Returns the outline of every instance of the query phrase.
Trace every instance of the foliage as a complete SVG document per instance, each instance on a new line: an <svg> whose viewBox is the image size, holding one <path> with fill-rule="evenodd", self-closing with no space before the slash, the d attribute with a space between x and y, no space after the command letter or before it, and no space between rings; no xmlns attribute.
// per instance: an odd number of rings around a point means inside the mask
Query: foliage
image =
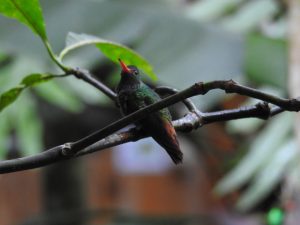
<svg viewBox="0 0 300 225"><path fill-rule="evenodd" d="M41 8L37 0L0 0L0 13L17 20L26 25L41 38L53 61L58 66L66 70L71 66L91 67L99 61L105 62L95 49L80 48L89 45L95 46L109 59L114 62L120 57L127 63L134 64L142 68L145 73L154 78L153 67L159 75L159 80L172 86L181 88L199 80L230 79L240 78L244 73L247 79L259 85L268 85L283 89L286 82L286 41L280 31L285 30L284 18L274 21L275 31L265 30L261 23L275 16L280 10L275 0L258 0L254 1L236 0L225 0L221 2L216 0L203 0L190 5L181 16L175 16L168 8L177 1L126 1L101 1L97 2L83 1L41 1L45 9L52 9L53 18L46 12L44 17L48 19L49 38L54 47L63 46L62 41L66 32L71 30L94 34L92 35L71 33L67 35L65 47L57 57L48 41ZM73 79L52 79L56 71L53 65L49 66L48 59L43 57L43 50L36 44L28 47L24 44L32 41L32 36L14 23L15 28L13 32L10 24L4 24L0 22L0 33L3 38L0 44L1 49L0 61L14 51L18 52L18 57L14 57L10 64L0 68L1 97L0 106L1 110L15 101L23 90L33 86L37 94L50 102L68 110L77 111L82 109L82 102L95 103L105 103L105 97L95 90ZM259 202L273 186L277 184L293 163L295 146L290 134L292 128L291 124L278 117L259 133L255 141L249 145L249 152L232 171L220 183L217 189L222 195L234 190L248 182L252 183L237 204L240 209L249 209ZM25 92L21 100L1 112L0 127L0 139L9 140L11 130L16 129L24 152L31 154L41 150L41 125L35 109L36 105L30 94ZM257 131L260 127L259 123L249 123L243 127L238 120L239 125L235 126L229 123L227 128L232 132L242 132L246 134ZM208 95L205 102L197 99L197 104L203 109L215 104L220 95ZM0 142L0 155L4 156L8 143ZM280 135L271 131L275 127L284 127L285 132ZM135 48L139 54L120 43L125 43ZM52 71L48 74L38 73L35 71ZM204 24L203 21L213 23L214 27ZM154 66L150 65L141 55L150 60ZM15 80L23 80L15 87ZM225 28L236 33L232 33L222 30ZM13 119L17 112L19 120ZM268 177L269 171L273 171L272 176ZM62 64L62 60L67 53L68 55ZM281 163L278 158L286 158ZM24 78L23 74L32 74ZM95 37L95 34L104 38ZM116 76L113 72L110 77ZM76 54L71 54L73 49ZM29 55L32 60L28 60Z"/></svg>
<svg viewBox="0 0 300 225"><path fill-rule="evenodd" d="M64 55L74 48L78 48L85 45L93 43L104 53L104 55L116 62L117 62L118 58L124 58L124 62L129 62L140 67L140 68L145 70L153 78L155 77L151 66L148 62L135 52L127 47L117 43L88 35L83 34L77 35L74 33L70 33L67 38L67 45L60 55L59 60L53 53L50 45L47 40L46 32L41 10L39 4L38 0L32 1L4 0L1 0L1 4L0 13L6 16L16 19L31 28L34 32L40 36L46 47L50 56L54 62L66 72L67 72L68 68L60 62ZM21 92L24 88L20 86L11 89L7 92L3 94L1 99L2 101L1 106L1 110L13 102ZM26 86L32 86L32 84L27 82Z"/></svg>
<svg viewBox="0 0 300 225"><path fill-rule="evenodd" d="M66 72L67 67L63 65L53 52L48 40L42 14L41 8L38 1L0 0L0 13L8 17L13 18L26 25L41 38L53 61ZM2 126L3 132L1 132L3 139L9 139L10 126L16 126L20 140L28 140L20 144L26 152L26 149L32 149L31 154L41 149L41 135L36 135L30 132L22 132L22 128L25 121L28 130L32 130L37 131L36 127L40 127L40 123L36 115L30 117L30 120L25 112L19 116L22 119L7 123ZM97 38L97 47L109 58L115 59L121 57L127 62L138 65L154 78L155 76L149 63L135 52L132 50L118 43L107 41L103 39ZM0 95L0 111L13 103L25 89L50 80L55 77L61 77L51 74L39 74L35 73L25 77L18 86L11 88ZM74 107L77 103L70 105L62 103L61 100L66 98L69 94L61 92L52 82L52 84L42 88L37 89L42 96L55 103L68 109L75 109ZM84 35L77 35L73 33L68 36L68 42L70 38L81 37L81 41ZM76 47L68 45L69 48L64 50L64 55L71 49ZM0 149L3 153L8 146L5 143ZM29 104L27 108L34 105ZM49 94L53 96L49 99ZM68 102L72 102L69 97ZM1 117L3 121L5 116ZM0 57L4 58L5 54ZM59 98L57 95L61 93ZM29 138L28 134L32 134ZM84 36L87 40L87 35ZM96 37L93 37L95 42ZM17 65L10 65L12 67ZM63 55L61 54L61 60Z"/></svg>
<svg viewBox="0 0 300 225"><path fill-rule="evenodd" d="M281 10L280 6L277 1L270 0L256 1L234 0L225 0L222 5L215 1L208 1L204 0L197 3L195 9L192 4L190 8L187 12L188 16L198 21L206 21L213 22L231 31L244 33L245 39L245 54L244 69L247 79L264 89L267 87L268 91L274 92L278 95L285 96L286 94L288 64L286 32L287 28L285 14L280 14ZM216 192L220 195L224 195L235 191L247 185L246 189L238 200L236 205L237 209L245 211L255 207L279 184L290 171L295 171L297 167L296 146L294 137L292 137L293 121L294 118L290 115L282 115L271 120L266 127L262 127L262 122L256 119L251 119L227 122L227 130L235 134L250 136L255 133L255 138L248 144L248 150L243 158L239 160L235 167L219 182L216 188Z"/></svg>
<svg viewBox="0 0 300 225"><path fill-rule="evenodd" d="M30 28L45 41L47 40L45 26L43 19L41 8L40 8L38 0L1 0L0 9L0 13L8 17L10 17L16 19L21 22L25 24Z"/></svg>
<svg viewBox="0 0 300 225"><path fill-rule="evenodd" d="M6 107L15 101L21 93L21 92L27 88L41 83L46 82L57 76L49 74L31 74L27 76L26 76L17 87L12 88L5 92L0 95L0 112Z"/></svg>
<svg viewBox="0 0 300 225"><path fill-rule="evenodd" d="M114 62L118 63L118 59L124 59L123 61L128 65L138 65L139 69L143 70L146 74L150 76L151 79L156 80L157 78L153 71L152 66L140 55L134 51L125 46L121 44L110 41L86 34L78 34L71 32L67 34L66 42L66 46L61 52L58 59L62 60L67 53L74 49L79 48L86 45L92 45L90 44L96 45L97 48L101 50L102 53Z"/></svg>
<svg viewBox="0 0 300 225"><path fill-rule="evenodd" d="M147 2L143 1L119 1L111 2L107 1L97 2L76 1L71 4L66 1L42 1L42 8L47 9L44 16L47 20L48 36L45 40L49 39L56 49L58 45L63 49L64 34L71 30L89 33L93 33L93 37L99 39L96 35L102 36L109 40L117 40L112 47L116 48L123 47L119 42L126 43L132 46L153 64L161 82L177 87L185 87L198 80L225 79L234 78L230 74L241 75L241 41L233 35L227 34L221 31L197 24L182 17L175 16L169 9L169 5L162 1ZM4 55L11 57L11 52L18 52L18 58L12 55L13 59L5 68L0 68L0 80L1 84L0 91L3 93L15 86L15 80L22 80L24 74L32 74L38 71L48 71L52 74L57 73L56 68L49 64L49 58L44 56L45 50L35 42L32 35L21 27L6 20L0 20L0 34L3 38L0 43ZM107 97L85 83L69 78L53 80L34 86L35 93L51 103L68 110L77 111L83 108L83 101L92 104L107 104ZM76 67L90 67L104 61L102 55L93 49L80 47L68 52L68 57L64 58L64 64L66 68L70 65ZM2 111L0 121L4 122L4 118L10 118L6 126L2 126L3 132L0 131L1 139L8 141L11 130L18 128L18 122L12 118L17 112L21 101L16 101L13 106L9 107ZM152 66L148 64L136 53L124 48L124 61L143 67L146 74L151 75ZM206 107L213 105L218 100L218 96L209 95L206 102L197 100L199 105ZM23 101L32 103L26 107L32 107L31 111L35 112L35 101L31 97L31 93L21 95ZM34 126L40 123L37 114L27 126ZM50 53L59 64L62 58L56 57L49 44ZM109 80L119 80L115 72L109 75ZM41 145L38 135L34 136L30 140ZM3 155L7 149L7 145L3 143L0 151ZM28 146L23 145L19 147L25 152ZM68 35L65 42L69 42L72 35ZM74 34L79 39L86 35ZM136 59L132 60L129 56L134 53ZM111 55L112 59L116 59L118 55ZM41 148L36 148L31 152L37 152ZM26 117L22 113L17 117ZM214 56L214 62L210 58ZM39 5L34 6L40 9ZM224 70L229 72L224 74Z"/></svg>

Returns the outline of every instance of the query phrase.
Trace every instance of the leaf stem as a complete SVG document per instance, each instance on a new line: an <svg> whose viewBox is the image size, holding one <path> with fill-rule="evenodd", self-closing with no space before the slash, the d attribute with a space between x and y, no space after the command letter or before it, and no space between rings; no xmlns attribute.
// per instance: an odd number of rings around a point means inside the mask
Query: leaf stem
<svg viewBox="0 0 300 225"><path fill-rule="evenodd" d="M61 68L66 74L70 74L71 73L72 69L62 64L61 62L53 51L49 42L47 41L49 40L43 40L43 42L46 48L49 55L53 62Z"/></svg>
<svg viewBox="0 0 300 225"><path fill-rule="evenodd" d="M87 71L77 68L75 69L65 66L55 54L52 49L50 44L47 40L43 41L49 55L55 64L57 65L65 72L66 76L72 74L79 79L81 79L90 84L102 92L114 101L116 101L116 94L109 88L101 82L96 79Z"/></svg>

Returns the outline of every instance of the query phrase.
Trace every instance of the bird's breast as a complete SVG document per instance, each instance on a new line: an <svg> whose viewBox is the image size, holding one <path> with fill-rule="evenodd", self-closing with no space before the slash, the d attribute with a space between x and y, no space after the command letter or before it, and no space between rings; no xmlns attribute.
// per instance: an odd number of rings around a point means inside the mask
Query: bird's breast
<svg viewBox="0 0 300 225"><path fill-rule="evenodd" d="M120 104L121 110L123 114L127 115L136 111L144 107L146 107L145 106L142 95L135 91L121 91L118 96L118 99Z"/></svg>

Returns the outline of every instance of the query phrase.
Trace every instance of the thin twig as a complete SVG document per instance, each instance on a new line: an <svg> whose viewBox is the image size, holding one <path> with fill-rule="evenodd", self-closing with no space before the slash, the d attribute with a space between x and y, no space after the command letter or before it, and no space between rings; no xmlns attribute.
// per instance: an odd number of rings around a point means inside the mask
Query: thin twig
<svg viewBox="0 0 300 225"><path fill-rule="evenodd" d="M274 116L285 111L283 108L276 106L272 108L270 114L270 116Z"/></svg>
<svg viewBox="0 0 300 225"><path fill-rule="evenodd" d="M300 109L300 101L296 99L286 99L262 92L252 88L237 84L235 81L231 80L227 81L221 80L217 81L215 81L204 83L202 84L203 88L201 88L202 93L200 94L205 94L209 91L215 89L221 89L225 91L227 93L234 93L254 98L271 103L280 107L288 111L297 111L297 113Z"/></svg>
<svg viewBox="0 0 300 225"><path fill-rule="evenodd" d="M49 55L55 64L59 67L64 71L66 75L72 74L79 79L81 79L90 84L102 92L110 98L115 102L116 102L116 93L113 91L100 81L96 79L92 76L88 70L84 70L79 68L76 68L76 69L65 66L57 56L56 56L47 40L44 40L43 42L46 48Z"/></svg>
<svg viewBox="0 0 300 225"><path fill-rule="evenodd" d="M77 68L78 69L73 69L69 72L71 73L76 77L79 79L81 79L98 89L115 102L117 97L116 93L100 81L96 79L92 76L88 70L85 70Z"/></svg>
<svg viewBox="0 0 300 225"><path fill-rule="evenodd" d="M155 92L156 92L160 95L162 95L167 94L168 96L171 95L175 94L179 92L177 89L168 87L166 86L162 86L155 88ZM198 110L194 103L188 98L182 101L189 111L198 111Z"/></svg>
<svg viewBox="0 0 300 225"><path fill-rule="evenodd" d="M226 121L238 119L254 117L254 118L265 119L263 120L268 119L271 115L271 111L267 103L265 102L261 102L253 106L247 106L236 109L226 110L214 112L204 113L202 116L203 123L206 124L215 122L220 121Z"/></svg>

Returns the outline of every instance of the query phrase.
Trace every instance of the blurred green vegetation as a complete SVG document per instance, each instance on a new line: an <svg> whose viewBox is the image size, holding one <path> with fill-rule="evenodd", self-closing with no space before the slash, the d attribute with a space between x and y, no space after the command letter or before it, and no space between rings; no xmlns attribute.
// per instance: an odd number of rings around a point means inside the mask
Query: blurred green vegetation
<svg viewBox="0 0 300 225"><path fill-rule="evenodd" d="M243 67L244 81L255 86L259 89L279 96L288 97L287 83L288 67L287 18L286 9L287 7L283 1L264 0L260 1L226 0L221 4L218 5L218 1L196 1L194 8L192 4L188 11L189 17L195 20L220 26L225 29L243 35L244 45L244 56ZM245 211L258 207L260 203L264 201L283 181L286 175L293 171L297 171L297 148L296 141L292 135L294 114L283 114L273 118L264 126L265 123L256 119L248 119L233 121L227 123L227 130L231 133L239 136L249 137L242 140L246 143L241 143L239 151L242 151L247 146L243 157L236 161L235 165L223 179L218 184L215 191L222 196L243 189L242 194L239 198L236 205L237 209ZM276 197L275 202L281 204L280 196ZM246 104L252 104L256 102L252 100L244 103Z"/></svg>
<svg viewBox="0 0 300 225"><path fill-rule="evenodd" d="M219 79L231 79L260 88L276 89L276 93L286 96L287 65L286 18L284 6L273 0L224 0L221 5L218 0L205 0L192 2L156 0L152 1L128 0L101 1L84 0L41 0L49 41L57 53L62 49L67 32L86 33L130 46L151 63L158 78L158 83L182 89L198 81L207 81ZM283 114L269 121L267 126L263 127L261 122L247 123L242 120L228 123L228 131L232 133L242 133L246 135L256 134L254 138L246 141L248 151L228 175L224 177L216 188L219 194L226 194L242 187L246 183L250 184L237 203L237 207L242 210L250 209L260 202L295 164L295 141L292 137L292 114ZM73 78L65 78L41 84L26 92L14 104L3 111L0 118L0 155L3 159L11 147L12 132L16 133L19 147L24 155L36 153L42 149L42 123L37 112L37 102L33 96L37 95L52 104L73 112L78 112L83 109L85 103L92 104L111 104L107 97L87 84ZM28 29L14 21L0 17L0 50L0 94L16 86L26 74L47 72L56 74L60 71L51 61L40 41ZM96 48L86 47L74 51L66 57L65 64L90 69L106 64L114 68L110 74L100 74L99 78L115 86L118 79L118 70L112 62L106 61ZM223 94L218 92L193 99L202 111L208 110L222 100ZM4 63L8 57L12 59ZM284 132L276 133L276 129ZM233 123L243 124L237 126Z"/></svg>
<svg viewBox="0 0 300 225"><path fill-rule="evenodd" d="M287 85L287 76L288 66L287 61L288 57L287 44L286 40L282 39L277 39L271 38L261 34L249 34L246 40L245 63L245 70L248 76L248 78L254 81L258 84L265 85L265 84L273 86L286 91Z"/></svg>
<svg viewBox="0 0 300 225"><path fill-rule="evenodd" d="M150 2L142 1L55 1L41 1L50 42L55 49L62 49L66 34L70 31L76 31L95 35L132 46L153 64L155 71L159 76L159 81L175 87L187 87L192 83L200 80L223 79L233 78L231 74L241 75L241 42L239 38L225 32L198 24L174 13L170 8L173 3L162 1L154 1ZM0 23L2 40L0 46L4 55L12 56L12 62L1 70L1 93L15 86L27 74L41 72L58 73L57 69L47 55L45 50L39 41L24 27L13 21L1 18ZM51 103L75 112L81 110L84 102L91 104L106 104L108 99L101 93L80 81L70 78L55 80L34 87L34 94L38 95ZM31 92L23 95L13 106L6 109L2 112L2 118L8 117L8 120L0 119L7 125L3 127L1 140L9 140L10 132L19 127L19 121L11 118L18 114L19 119L26 115L20 112L22 102L28 102L26 109L33 115L28 120L28 130L33 130L41 132L41 123L35 109L36 105ZM77 67L90 68L102 62L108 63L95 49L83 48L68 56L65 61L67 65ZM23 153L28 152L34 153L41 150L42 143L40 137L32 132L16 132L20 140L28 140L19 146ZM208 103L202 105L213 105L217 98L211 95ZM9 148L9 143L3 145L1 150L3 156ZM110 81L118 81L111 76L118 76L116 72L110 75ZM226 56L230 52L231 57ZM225 75L222 71L228 71ZM213 63L210 57L214 58Z"/></svg>

